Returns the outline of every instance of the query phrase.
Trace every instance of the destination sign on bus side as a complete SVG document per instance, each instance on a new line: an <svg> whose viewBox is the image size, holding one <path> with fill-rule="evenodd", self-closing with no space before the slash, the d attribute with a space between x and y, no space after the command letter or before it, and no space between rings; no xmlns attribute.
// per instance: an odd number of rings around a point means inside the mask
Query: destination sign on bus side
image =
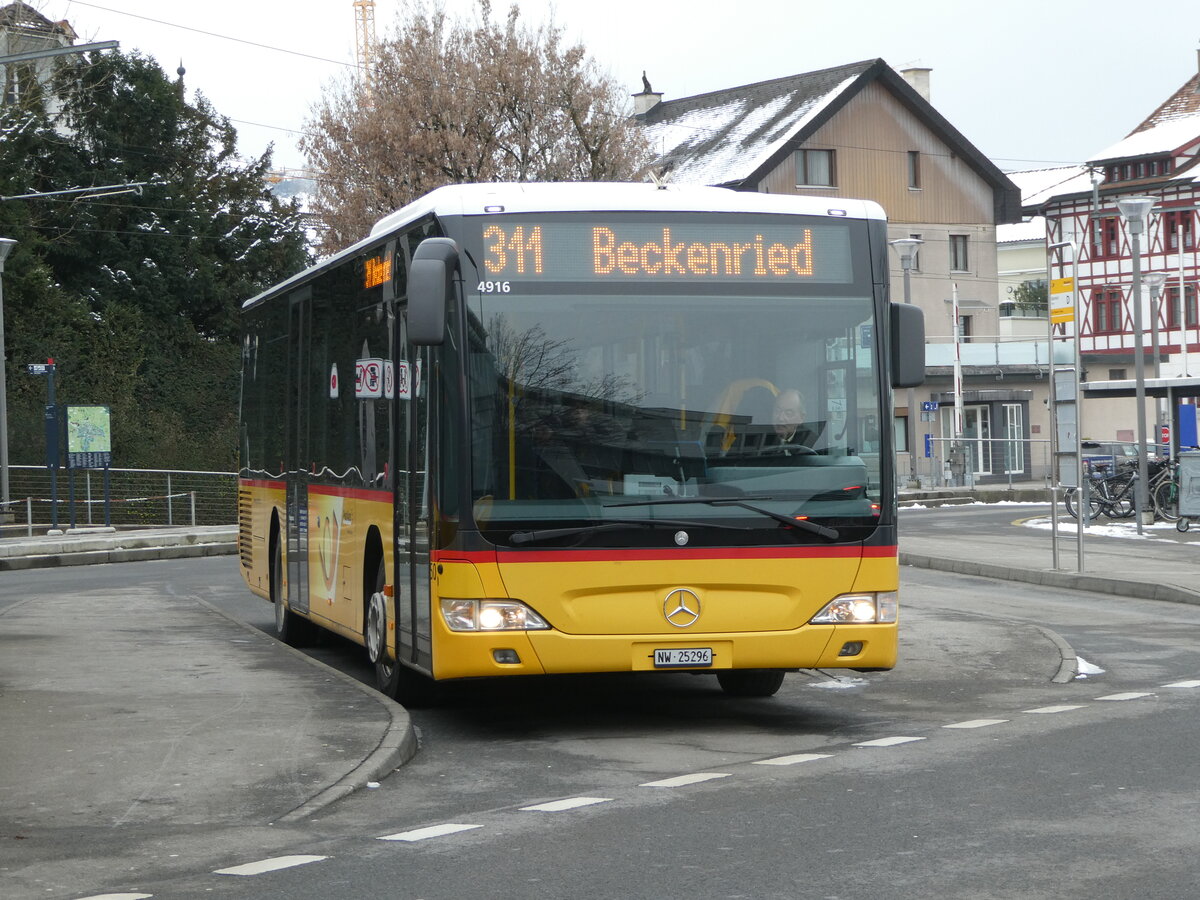
<svg viewBox="0 0 1200 900"><path fill-rule="evenodd" d="M592 223L516 220L486 221L482 227L484 276L496 280L604 281L735 281L849 283L852 279L849 229L841 225L821 225L808 220L791 224L767 225L728 223L701 225L691 223L635 222Z"/></svg>

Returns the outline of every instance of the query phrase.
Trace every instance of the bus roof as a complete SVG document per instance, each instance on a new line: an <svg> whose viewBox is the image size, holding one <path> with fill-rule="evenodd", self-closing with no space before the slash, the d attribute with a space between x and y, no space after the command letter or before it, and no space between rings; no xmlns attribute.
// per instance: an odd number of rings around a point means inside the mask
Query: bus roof
<svg viewBox="0 0 1200 900"><path fill-rule="evenodd" d="M872 201L734 191L726 188L683 185L640 183L559 182L555 183L492 183L455 185L438 188L411 204L379 220L372 230L372 237L390 231L432 212L438 215L486 215L500 212L515 213L582 211L662 211L797 214L876 219L885 219L883 209Z"/></svg>
<svg viewBox="0 0 1200 900"><path fill-rule="evenodd" d="M242 303L243 309L300 281L316 270L325 269L354 254L386 234L431 214L442 216L479 216L501 213L649 211L654 212L706 212L805 215L858 219L887 220L883 208L873 201L840 198L742 192L720 187L645 183L603 182L559 182L551 183L488 183L449 185L437 189L379 220L366 238Z"/></svg>

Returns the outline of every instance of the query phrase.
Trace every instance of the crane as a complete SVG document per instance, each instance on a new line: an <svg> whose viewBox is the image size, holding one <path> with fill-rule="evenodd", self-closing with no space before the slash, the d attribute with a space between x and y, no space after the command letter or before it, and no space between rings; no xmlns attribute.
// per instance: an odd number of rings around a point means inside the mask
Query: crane
<svg viewBox="0 0 1200 900"><path fill-rule="evenodd" d="M375 0L351 0L354 9L356 28L356 62L367 93L371 93L373 78L375 38Z"/></svg>

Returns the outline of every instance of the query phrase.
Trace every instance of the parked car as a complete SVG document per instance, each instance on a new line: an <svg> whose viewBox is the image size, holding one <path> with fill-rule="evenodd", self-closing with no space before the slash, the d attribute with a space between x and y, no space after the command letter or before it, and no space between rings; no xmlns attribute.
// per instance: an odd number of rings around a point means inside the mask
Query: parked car
<svg viewBox="0 0 1200 900"><path fill-rule="evenodd" d="M1086 440L1081 442L1082 457L1086 466L1090 469L1111 469L1118 465L1126 464L1137 465L1137 442L1103 441L1092 441ZM1147 458L1154 458L1157 448L1148 447Z"/></svg>

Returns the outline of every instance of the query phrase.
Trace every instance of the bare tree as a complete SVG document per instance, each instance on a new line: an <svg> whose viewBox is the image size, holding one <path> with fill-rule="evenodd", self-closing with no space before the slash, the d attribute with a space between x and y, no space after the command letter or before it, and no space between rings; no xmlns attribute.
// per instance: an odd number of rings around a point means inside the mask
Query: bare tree
<svg viewBox="0 0 1200 900"><path fill-rule="evenodd" d="M476 22L450 19L439 2L430 7L419 0L399 21L395 35L379 43L373 77L331 85L312 111L301 146L311 167L322 173L312 205L326 226L321 251L333 252L363 237L378 218L444 184L464 182L523 181L628 180L643 177L649 149L626 113L624 91L589 58L583 45L564 46L563 30L551 20L535 28L522 22L517 5L510 8L503 22L494 21L489 0L479 0Z"/></svg>

